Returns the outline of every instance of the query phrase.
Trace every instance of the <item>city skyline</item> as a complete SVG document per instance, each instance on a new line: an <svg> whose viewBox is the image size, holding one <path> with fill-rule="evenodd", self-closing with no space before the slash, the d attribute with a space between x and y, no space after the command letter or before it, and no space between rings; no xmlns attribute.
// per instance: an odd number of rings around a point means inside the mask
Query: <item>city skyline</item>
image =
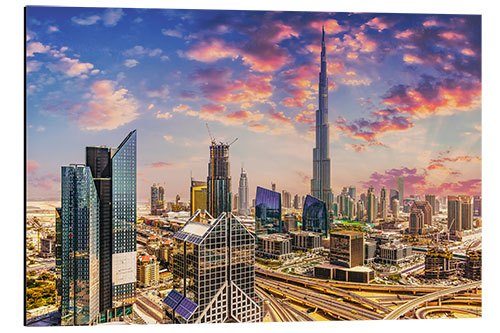
<svg viewBox="0 0 500 333"><path fill-rule="evenodd" d="M60 192L58 166L85 160L78 147L116 141L134 127L143 133L138 143L138 200L147 201L152 183L164 183L167 201L179 194L188 202L190 171L195 179L204 179L209 156L206 152L210 142L204 123L208 122L217 140L239 139L231 149L233 175L239 174L239 166L244 163L249 176L249 197L254 198L256 186L269 187L271 182L292 193L309 194L311 173L311 151L314 146L314 111L319 107L317 101L321 27L325 26L329 81L332 169L332 187L336 196L344 186L354 185L361 194L372 183L377 193L383 185L389 190L395 188L395 177L404 176L405 195L431 193L441 196L451 194L481 194L481 136L480 17L467 15L378 14L265 12L231 11L232 18L220 11L77 8L55 8L29 7L27 23L27 147L28 199L56 199ZM252 33L256 23L263 28L261 33ZM265 169L260 162L264 159L271 162Z"/></svg>

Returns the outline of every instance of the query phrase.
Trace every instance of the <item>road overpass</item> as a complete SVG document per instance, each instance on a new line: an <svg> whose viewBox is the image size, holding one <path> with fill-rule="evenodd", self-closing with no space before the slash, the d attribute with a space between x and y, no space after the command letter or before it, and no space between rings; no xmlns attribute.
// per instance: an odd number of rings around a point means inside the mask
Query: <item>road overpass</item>
<svg viewBox="0 0 500 333"><path fill-rule="evenodd" d="M481 281L474 282L464 285L446 289L434 292L417 298L407 303L400 306L387 315L383 320L390 320L397 319L419 306L426 303L446 296L464 291L481 287Z"/></svg>

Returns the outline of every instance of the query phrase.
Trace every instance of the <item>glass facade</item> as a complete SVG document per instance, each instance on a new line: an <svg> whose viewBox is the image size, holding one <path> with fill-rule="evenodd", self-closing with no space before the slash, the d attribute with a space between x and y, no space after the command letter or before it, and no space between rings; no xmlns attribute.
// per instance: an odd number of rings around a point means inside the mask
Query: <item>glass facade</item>
<svg viewBox="0 0 500 333"><path fill-rule="evenodd" d="M229 217L224 214L210 223L189 222L174 235L173 270L174 281L177 286L177 291L197 305L196 309L188 321L192 323L211 323L233 321L243 322L260 321L260 308L255 301L255 273L254 264L255 240L248 230L233 216ZM177 312L177 308L172 308Z"/></svg>
<svg viewBox="0 0 500 333"><path fill-rule="evenodd" d="M328 219L326 204L322 201L312 196L307 195L304 203L303 212L303 226L304 230L309 231L316 232L321 234L326 237L328 237L329 226Z"/></svg>
<svg viewBox="0 0 500 333"><path fill-rule="evenodd" d="M135 299L136 267L136 131L134 130L125 138L118 148L112 150L111 156L112 168L112 279L112 301L113 307L119 307L124 305L133 303Z"/></svg>
<svg viewBox="0 0 500 333"><path fill-rule="evenodd" d="M60 228L61 253L58 259L60 276L61 320L61 325L87 325L97 322L99 314L99 205L97 192L93 180L90 168L84 166L73 165L62 167L61 191Z"/></svg>
<svg viewBox="0 0 500 333"><path fill-rule="evenodd" d="M210 147L210 161L208 166L207 189L207 203L208 211L211 216L216 217L225 212L231 212L231 180L230 173L229 150L229 145L223 144L212 144Z"/></svg>
<svg viewBox="0 0 500 333"><path fill-rule="evenodd" d="M255 203L255 230L257 235L263 234L282 233L281 195L279 192L272 191L261 187L257 187Z"/></svg>

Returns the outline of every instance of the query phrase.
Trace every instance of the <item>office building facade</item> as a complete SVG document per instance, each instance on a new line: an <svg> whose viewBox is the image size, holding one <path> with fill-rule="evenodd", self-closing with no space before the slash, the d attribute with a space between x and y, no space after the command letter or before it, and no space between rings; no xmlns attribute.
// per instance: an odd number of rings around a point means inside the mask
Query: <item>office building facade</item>
<svg viewBox="0 0 500 333"><path fill-rule="evenodd" d="M163 213L164 209L164 189L163 187L159 185L154 184L151 188L151 215L159 215Z"/></svg>
<svg viewBox="0 0 500 333"><path fill-rule="evenodd" d="M430 226L432 223L432 209L431 204L427 201L414 201L411 207L410 206L410 211L415 208L422 210L423 214L424 214L424 225Z"/></svg>
<svg viewBox="0 0 500 333"><path fill-rule="evenodd" d="M190 323L255 322L261 321L261 309L257 302L255 291L255 238L239 221L234 215L223 213L216 219L212 219L206 223L194 222L195 215L174 235L173 266L173 275L176 288L169 293L164 301L169 308L173 320Z"/></svg>
<svg viewBox="0 0 500 333"><path fill-rule="evenodd" d="M403 203L404 201L404 178L402 177L397 177L396 180L396 189L398 193L398 199L400 203Z"/></svg>
<svg viewBox="0 0 500 333"><path fill-rule="evenodd" d="M255 231L257 235L263 234L282 233L282 215L281 194L258 186L256 190L255 215Z"/></svg>
<svg viewBox="0 0 500 333"><path fill-rule="evenodd" d="M308 231L319 233L326 237L328 236L329 228L328 215L326 203L312 196L307 195L304 205L303 210L302 220L303 224L303 230Z"/></svg>
<svg viewBox="0 0 500 333"><path fill-rule="evenodd" d="M363 233L349 230L344 230L330 233L330 252L329 259L331 264L349 268L357 266L362 266L364 263L364 244Z"/></svg>
<svg viewBox="0 0 500 333"><path fill-rule="evenodd" d="M61 231L60 244L61 253L57 263L58 265L56 269L60 274L59 289L61 300L60 308L61 318L61 325L88 325L97 323L99 319L99 207L98 194L89 168L81 165L62 166L61 173L61 195L60 224Z"/></svg>
<svg viewBox="0 0 500 333"><path fill-rule="evenodd" d="M207 182L203 181L198 181L191 178L190 195L190 202L191 216L199 209L203 212L203 211L207 210Z"/></svg>

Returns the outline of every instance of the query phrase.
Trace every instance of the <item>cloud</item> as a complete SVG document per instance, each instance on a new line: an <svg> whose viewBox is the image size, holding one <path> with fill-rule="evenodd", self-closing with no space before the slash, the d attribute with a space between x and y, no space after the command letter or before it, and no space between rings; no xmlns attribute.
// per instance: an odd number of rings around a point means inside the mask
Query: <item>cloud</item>
<svg viewBox="0 0 500 333"><path fill-rule="evenodd" d="M43 44L39 42L28 42L26 48L26 57L33 57L35 53L47 53L50 49L50 47Z"/></svg>
<svg viewBox="0 0 500 333"><path fill-rule="evenodd" d="M155 162L150 164L150 167L154 169L160 169L172 167L174 166L174 163L169 162L165 162L159 161L161 162Z"/></svg>
<svg viewBox="0 0 500 333"><path fill-rule="evenodd" d="M436 79L430 76L422 75L418 85L414 87L403 85L397 85L392 87L383 97L384 104L401 112L410 114L419 117L425 117L435 114L450 114L459 111L468 111L476 108L480 105L481 89L481 83L477 81L470 81L462 79Z"/></svg>
<svg viewBox="0 0 500 333"><path fill-rule="evenodd" d="M356 138L370 142L375 142L376 137L386 132L392 131L405 130L411 128L414 124L411 122L409 117L399 115L395 110L389 109L376 111L371 114L376 119L372 120L369 120L362 118L357 119L349 123L345 118L339 117L336 122L336 128L341 131L354 138Z"/></svg>
<svg viewBox="0 0 500 333"><path fill-rule="evenodd" d="M137 45L133 47L133 48L125 50L123 53L124 56L129 57L139 57L147 55L153 57L161 55L163 52L163 50L159 48L152 49L148 48L146 48L140 45Z"/></svg>
<svg viewBox="0 0 500 333"><path fill-rule="evenodd" d="M26 72L28 73L38 71L41 67L42 63L38 61L34 60L32 60L26 62Z"/></svg>
<svg viewBox="0 0 500 333"><path fill-rule="evenodd" d="M161 119L168 119L172 118L172 114L169 112L167 112L161 113L159 110L156 115L156 118Z"/></svg>
<svg viewBox="0 0 500 333"><path fill-rule="evenodd" d="M202 62L212 63L220 59L227 58L231 58L235 59L239 56L237 50L233 47L227 44L221 39L207 39L209 40L204 40L192 46L185 54L188 58L192 60L196 60Z"/></svg>
<svg viewBox="0 0 500 333"><path fill-rule="evenodd" d="M117 89L117 83L109 80L103 80L99 81L95 81L90 88L91 92L91 98L86 107L81 106L74 109L74 116L78 124L85 130L112 130L128 123L136 119L139 115L137 111L139 107L139 103L130 95L126 89L122 88Z"/></svg>
<svg viewBox="0 0 500 333"><path fill-rule="evenodd" d="M166 135L162 137L166 140L165 141L169 142L173 142L173 137L171 136Z"/></svg>
<svg viewBox="0 0 500 333"><path fill-rule="evenodd" d="M119 8L115 9L109 8L111 9L107 9L103 15L102 19L105 26L115 26L119 20L120 20L123 15L123 10Z"/></svg>
<svg viewBox="0 0 500 333"><path fill-rule="evenodd" d="M384 20L383 18L379 17L374 17L374 18L367 22L366 21L366 25L367 25L373 29L378 30L378 32L382 32L384 30L389 28L392 24L389 23Z"/></svg>
<svg viewBox="0 0 500 333"><path fill-rule="evenodd" d="M45 127L40 125L40 127L39 125L36 129L37 132L41 132L45 131L46 128Z"/></svg>
<svg viewBox="0 0 500 333"><path fill-rule="evenodd" d="M319 21L311 22L310 25L311 28L316 31L321 31L323 25L324 25L325 33L331 35L339 33L346 30L348 28L343 26L339 25L338 21L334 19L329 19L325 21Z"/></svg>
<svg viewBox="0 0 500 333"><path fill-rule="evenodd" d="M62 57L57 63L51 63L46 66L53 72L60 72L64 74L69 77L74 77L88 72L93 69L94 65L90 63L85 63L81 62L77 59L74 59L66 57Z"/></svg>
<svg viewBox="0 0 500 333"><path fill-rule="evenodd" d="M124 65L129 68L132 68L135 67L138 63L139 65L139 61L138 61L134 59L127 59L124 61Z"/></svg>
<svg viewBox="0 0 500 333"><path fill-rule="evenodd" d="M51 190L55 185L59 185L60 183L60 175L56 174L45 174L47 175L40 176L28 175L28 182L32 187L36 188L40 188L44 190Z"/></svg>
<svg viewBox="0 0 500 333"><path fill-rule="evenodd" d="M182 38L182 34L181 32L177 30L167 29L162 29L161 31L163 35L172 37L181 38Z"/></svg>
<svg viewBox="0 0 500 333"><path fill-rule="evenodd" d="M72 17L71 21L72 20L75 23L79 25L92 25L96 23L100 20L101 20L101 17L97 15L92 15L85 18Z"/></svg>
<svg viewBox="0 0 500 333"><path fill-rule="evenodd" d="M370 142L366 144L347 144L344 146L348 149L351 149L357 152L361 152L366 150L370 147L374 146L378 146L388 148L387 145L384 144L380 142Z"/></svg>
<svg viewBox="0 0 500 333"><path fill-rule="evenodd" d="M295 170L294 172L297 177L299 177L301 183L305 185L309 185L311 182L311 176L302 171Z"/></svg>
<svg viewBox="0 0 500 333"><path fill-rule="evenodd" d="M27 160L26 163L26 170L27 174L34 174L39 167L39 165L36 161L32 160Z"/></svg>
<svg viewBox="0 0 500 333"><path fill-rule="evenodd" d="M58 27L56 26L50 26L47 28L47 32L49 33L58 32L60 31Z"/></svg>
<svg viewBox="0 0 500 333"><path fill-rule="evenodd" d="M163 100L164 100L168 97L169 93L169 89L167 85L163 85L156 89L146 91L146 95L151 98L160 98Z"/></svg>
<svg viewBox="0 0 500 333"><path fill-rule="evenodd" d="M250 131L257 132L262 133L260 132L265 132L269 130L269 127L267 125L261 124L252 124L248 126L248 128Z"/></svg>

